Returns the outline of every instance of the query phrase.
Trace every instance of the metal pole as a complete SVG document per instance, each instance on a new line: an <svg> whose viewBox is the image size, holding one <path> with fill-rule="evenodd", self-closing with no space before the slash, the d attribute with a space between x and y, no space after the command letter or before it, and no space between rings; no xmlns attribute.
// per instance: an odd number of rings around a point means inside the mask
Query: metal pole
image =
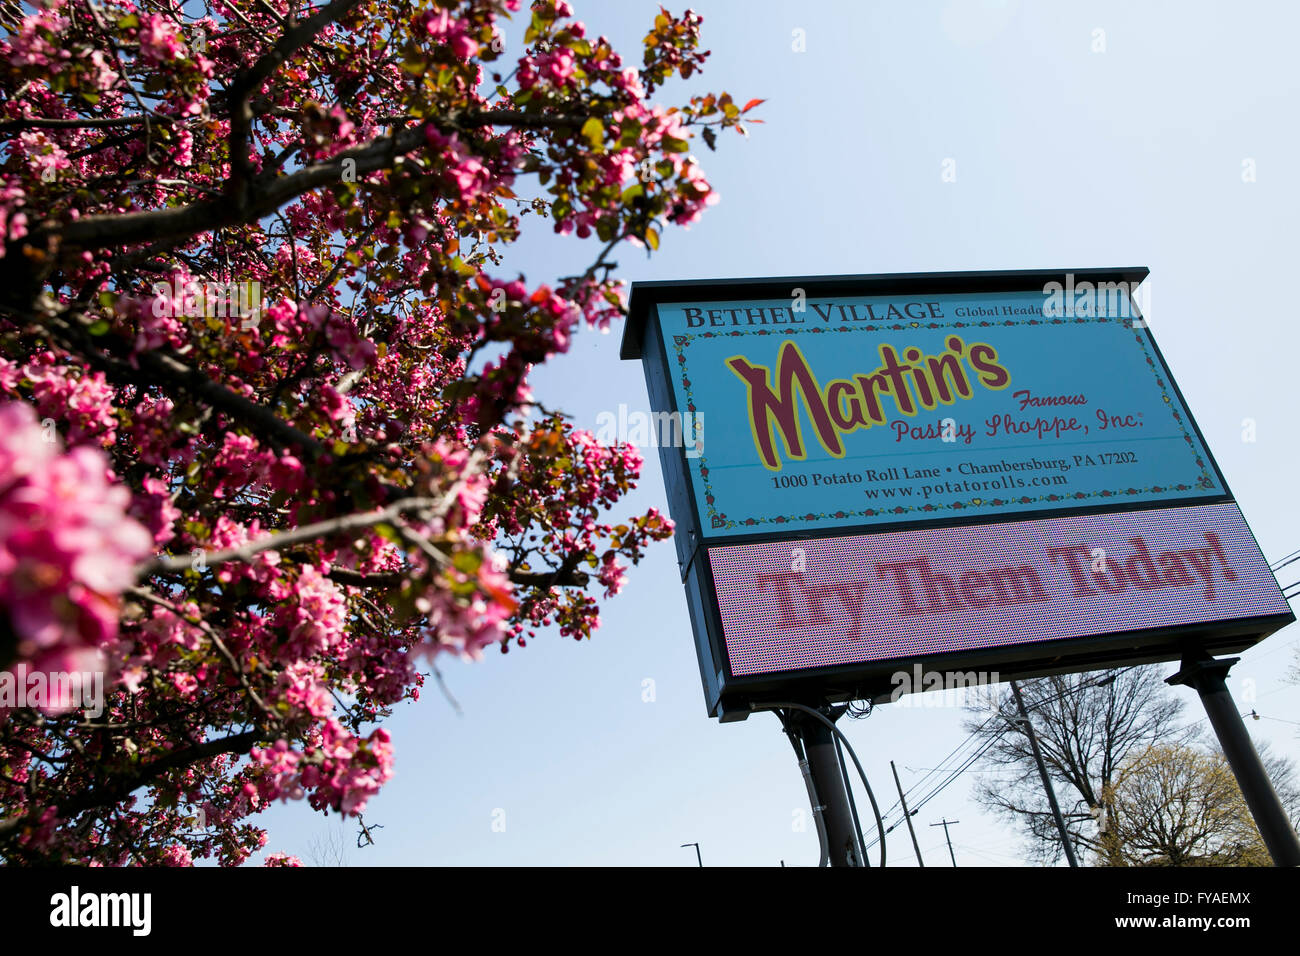
<svg viewBox="0 0 1300 956"><path fill-rule="evenodd" d="M901 805L907 825L909 830L919 866L923 868L925 866L911 819L907 806L903 789L893 761L891 759L891 767L898 791Z"/></svg>
<svg viewBox="0 0 1300 956"><path fill-rule="evenodd" d="M1049 777L1042 757L1036 734L1031 721L1028 716L1018 684L1014 680L1009 682L1018 707L1020 716L1031 745L1033 753L1067 858L1069 865L1074 868L1079 865L1075 855L1073 844L1068 833Z"/></svg>
<svg viewBox="0 0 1300 956"><path fill-rule="evenodd" d="M690 843L681 845L682 848L693 846L696 850L698 867L702 867L702 859L700 853L700 846L698 842L694 843Z"/></svg>
<svg viewBox="0 0 1300 956"><path fill-rule="evenodd" d="M829 851L830 866L863 866L863 855L858 843L842 769L835 747L835 738L829 728L809 715L798 713L798 717L812 780L820 804L823 808ZM833 712L829 715L832 720L839 716Z"/></svg>
<svg viewBox="0 0 1300 956"><path fill-rule="evenodd" d="M1276 866L1300 866L1300 842L1270 781L1225 682L1228 671L1240 658L1215 659L1199 649L1185 655L1179 672L1165 681L1172 685L1186 685L1194 687L1200 695L1208 716L1262 838Z"/></svg>
<svg viewBox="0 0 1300 956"><path fill-rule="evenodd" d="M953 867L957 867L948 828L949 824L956 825L961 821L947 821L945 817L940 823L931 824L931 826L943 826Z"/></svg>

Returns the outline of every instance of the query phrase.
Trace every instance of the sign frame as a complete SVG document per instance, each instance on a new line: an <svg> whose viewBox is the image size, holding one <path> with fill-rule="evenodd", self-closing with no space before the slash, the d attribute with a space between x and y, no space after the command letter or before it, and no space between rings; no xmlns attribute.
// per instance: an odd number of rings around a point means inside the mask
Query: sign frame
<svg viewBox="0 0 1300 956"><path fill-rule="evenodd" d="M890 676L923 661L926 673L965 671L996 672L1000 681L1179 659L1196 647L1212 654L1241 652L1296 619L1292 612L1208 623L1184 624L1098 635L744 676L732 676L706 539L684 447L659 446L670 513L676 525L674 540L687 597L708 713L725 721L746 718L751 704L782 697L834 702L853 699L884 700L890 698ZM749 300L791 300L798 288L808 297L858 296L863 297L1042 292L1049 283L1121 283L1133 290L1150 274L1145 267L1097 269L922 273L635 282L619 357L642 360L652 412L681 415L670 376L674 373L659 330L658 306L679 303ZM1159 364L1222 491L1161 501L1112 502L962 516L934 517L825 528L730 534L709 543L715 547L878 534L937 527L952 528L1093 514L1112 514L1235 502L1227 483L1145 321L1138 327ZM1141 315L1130 295L1134 316Z"/></svg>

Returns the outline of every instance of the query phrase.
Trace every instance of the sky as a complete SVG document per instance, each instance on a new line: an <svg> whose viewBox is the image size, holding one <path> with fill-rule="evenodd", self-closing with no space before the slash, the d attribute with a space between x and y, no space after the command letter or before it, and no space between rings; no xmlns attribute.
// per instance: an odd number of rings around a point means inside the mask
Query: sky
<svg viewBox="0 0 1300 956"><path fill-rule="evenodd" d="M623 279L648 280L971 270L1148 266L1148 324L1267 559L1300 549L1300 515L1293 503L1298 440L1293 387L1300 336L1278 287L1294 261L1300 180L1291 170L1300 147L1293 116L1300 80L1293 56L1300 6L1287 3L1097 2L699 0L704 46L714 52L702 74L660 91L661 102L724 89L741 102L764 97L748 137L722 136L717 153L695 152L721 201L690 229L669 228L653 258L628 245L615 255ZM724 725L707 716L673 545L664 541L634 569L590 642L544 633L525 647L470 663L444 657L439 664L460 716L430 680L417 704L403 705L387 723L397 751L395 775L364 813L375 843L357 848L357 826L292 802L262 814L270 850L353 865L566 865L695 866L698 841L704 866L816 865L819 847L793 752L771 714ZM882 705L867 720L841 721L884 807L895 801L891 759L906 789L966 741L961 708ZM578 334L569 353L534 373L536 399L595 432L601 412L649 410L641 363L619 361L619 330ZM1300 642L1294 624L1244 654L1229 680L1253 737L1300 759L1300 689L1281 680ZM940 819L950 820L957 865L1026 865L1019 835L971 801L975 775L968 771L926 804L915 819L926 865L951 865ZM544 225L513 249L506 264L534 284L582 270L597 253L596 242L554 237ZM638 0L573 0L577 16L634 62L658 5ZM619 517L667 506L656 451L648 448L640 488L614 508ZM902 827L888 836L888 865L917 865ZM1195 693L1183 689L1187 719L1207 723ZM1300 576L1298 563L1280 572L1284 586ZM508 35L518 49L523 18Z"/></svg>

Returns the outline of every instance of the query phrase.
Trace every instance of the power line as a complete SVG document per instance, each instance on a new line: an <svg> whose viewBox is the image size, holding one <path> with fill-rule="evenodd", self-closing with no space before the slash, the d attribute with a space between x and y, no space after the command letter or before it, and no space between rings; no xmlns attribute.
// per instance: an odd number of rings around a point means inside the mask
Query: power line
<svg viewBox="0 0 1300 956"><path fill-rule="evenodd" d="M1273 717L1266 715L1260 715L1253 711L1250 714L1242 716L1250 716L1259 719L1272 720L1296 726L1300 726L1300 722Z"/></svg>
<svg viewBox="0 0 1300 956"><path fill-rule="evenodd" d="M1253 655L1249 661L1243 662L1251 666L1257 665L1262 660L1280 651L1293 648L1300 644L1300 638L1287 643L1279 645L1261 654ZM1254 651L1254 646L1250 650Z"/></svg>
<svg viewBox="0 0 1300 956"><path fill-rule="evenodd" d="M987 725L1001 716L1000 712L992 715L971 732L956 748L941 760L935 768L930 768L926 775L911 785L907 792L912 792L925 785L926 781L935 773L945 773L944 766L957 754L978 738L980 734ZM885 813L886 817L901 805L896 801Z"/></svg>
<svg viewBox="0 0 1300 956"><path fill-rule="evenodd" d="M907 792L912 792L924 786L927 780L936 773L948 773L944 765L971 743L978 739L979 734L987 724L995 718L991 717L974 731L948 755L940 761L937 767L933 768L918 781L916 781L909 787ZM889 816L895 809L900 807L900 802L896 801L886 812L884 816Z"/></svg>
<svg viewBox="0 0 1300 956"><path fill-rule="evenodd" d="M1018 865L1021 861L1016 857L990 849L986 847L982 850L968 844L957 842L953 845L962 847L965 852L969 852L998 865L1005 866L1009 860L1014 864Z"/></svg>
<svg viewBox="0 0 1300 956"><path fill-rule="evenodd" d="M917 812L972 766L999 741L1007 731L1004 729L988 739L970 758L965 758L958 768L949 772L947 777L940 781L909 809ZM1000 710L984 721L969 734L966 739L938 764L937 770L979 737L986 726L994 720L1006 719ZM1113 681L1114 676L1072 688L1027 706L1027 710L1035 710L1064 698L1077 691ZM931 771L904 792L910 794L922 787L935 771ZM887 819L899 804L897 802L882 815ZM1119 671L1124 673L1140 665L1132 665ZM866 848L873 846L875 839L867 842Z"/></svg>
<svg viewBox="0 0 1300 956"><path fill-rule="evenodd" d="M1270 566L1270 570L1275 572L1281 568L1300 560L1300 551L1296 551L1291 554L1286 556Z"/></svg>
<svg viewBox="0 0 1300 956"><path fill-rule="evenodd" d="M938 783L935 787L919 799L913 807L909 808L912 812L917 812L968 769L996 744L1001 734L991 738L946 778ZM867 848L871 847L874 843L869 842ZM912 790L916 789L915 784Z"/></svg>

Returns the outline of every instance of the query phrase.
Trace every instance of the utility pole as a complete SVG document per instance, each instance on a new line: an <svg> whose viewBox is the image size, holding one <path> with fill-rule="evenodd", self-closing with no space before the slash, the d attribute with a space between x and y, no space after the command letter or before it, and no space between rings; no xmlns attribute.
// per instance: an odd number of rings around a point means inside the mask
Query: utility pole
<svg viewBox="0 0 1300 956"><path fill-rule="evenodd" d="M1261 836L1276 866L1300 867L1300 842L1269 779L1225 682L1228 671L1240 658L1214 659L1201 648L1184 654L1179 672L1165 681L1172 685L1187 685L1197 690Z"/></svg>
<svg viewBox="0 0 1300 956"><path fill-rule="evenodd" d="M1032 750L1070 867L1078 867L1072 841L1067 830L1049 777L1042 756L1037 737L1027 713L1019 687L1015 680L1009 682L1018 707L1020 718L1031 745Z"/></svg>
<svg viewBox="0 0 1300 956"><path fill-rule="evenodd" d="M923 868L924 864L918 842L907 806L904 793L894 763L891 759L891 767L895 781L904 815L910 834L919 866Z"/></svg>
<svg viewBox="0 0 1300 956"><path fill-rule="evenodd" d="M681 845L681 848L691 847L693 846L696 850L697 856L697 860L699 867L702 867L702 859L700 853L700 846L698 842Z"/></svg>
<svg viewBox="0 0 1300 956"><path fill-rule="evenodd" d="M954 852L948 829L949 825L956 825L961 821L947 821L945 817L940 823L931 824L931 826L943 826L950 853L950 857L954 868L957 866Z"/></svg>

